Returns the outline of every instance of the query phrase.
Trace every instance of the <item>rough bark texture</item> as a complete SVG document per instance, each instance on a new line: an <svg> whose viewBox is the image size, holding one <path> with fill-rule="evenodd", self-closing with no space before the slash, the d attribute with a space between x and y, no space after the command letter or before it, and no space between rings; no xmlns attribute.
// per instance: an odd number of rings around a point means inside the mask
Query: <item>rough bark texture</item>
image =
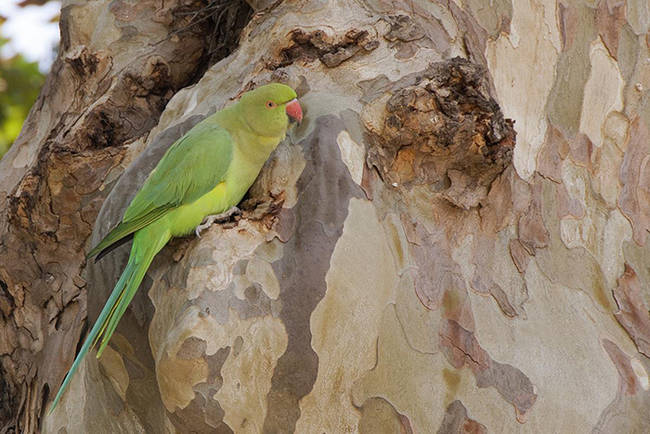
<svg viewBox="0 0 650 434"><path fill-rule="evenodd" d="M248 5L185 1L64 1L61 54L19 140L0 164L0 419L6 432L204 432L271 433L644 432L649 424L650 186L650 10L644 0L565 1L561 0L485 1L349 1L250 2L255 11L232 54L233 35L250 17ZM45 406L71 363L88 319L93 321L127 260L128 246L121 247L96 264L86 264L82 254L117 222L140 184L168 146L195 123L249 88L270 81L284 81L298 90L306 118L273 155L245 202L243 215L226 224L213 226L199 239L175 240L160 253L101 360L89 356L54 414L45 417ZM211 47L221 47L223 59L210 67ZM232 31L213 31L217 20L226 20Z"/></svg>

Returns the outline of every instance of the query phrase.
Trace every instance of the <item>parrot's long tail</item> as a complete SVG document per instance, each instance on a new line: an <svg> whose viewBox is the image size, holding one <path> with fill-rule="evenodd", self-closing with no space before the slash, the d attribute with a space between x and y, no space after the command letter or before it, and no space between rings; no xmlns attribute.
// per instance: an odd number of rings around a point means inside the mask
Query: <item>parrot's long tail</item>
<svg viewBox="0 0 650 434"><path fill-rule="evenodd" d="M100 357L116 328L118 323L135 294L154 257L170 239L169 233L156 234L149 228L136 232L128 262L122 274L93 327L85 340L83 345L66 376L50 408L50 413L54 410L67 387L71 379L87 352L95 346L97 342L101 340L96 358Z"/></svg>

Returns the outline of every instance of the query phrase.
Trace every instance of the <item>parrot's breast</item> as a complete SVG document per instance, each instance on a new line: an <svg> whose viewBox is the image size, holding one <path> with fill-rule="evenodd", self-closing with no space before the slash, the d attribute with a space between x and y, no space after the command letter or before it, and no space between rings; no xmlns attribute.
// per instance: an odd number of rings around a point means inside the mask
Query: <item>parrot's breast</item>
<svg viewBox="0 0 650 434"><path fill-rule="evenodd" d="M266 154L264 159L255 154L254 158L249 158L238 146L234 146L232 159L223 181L218 184L210 191L191 203L180 206L169 212L164 218L169 222L170 231L172 236L183 236L191 233L203 220L206 216L223 213L239 203L259 174L272 148Z"/></svg>

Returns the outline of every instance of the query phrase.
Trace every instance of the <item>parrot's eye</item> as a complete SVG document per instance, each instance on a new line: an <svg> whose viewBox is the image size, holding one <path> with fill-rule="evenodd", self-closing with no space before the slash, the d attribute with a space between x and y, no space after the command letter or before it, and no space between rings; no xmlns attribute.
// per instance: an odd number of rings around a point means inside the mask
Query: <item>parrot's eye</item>
<svg viewBox="0 0 650 434"><path fill-rule="evenodd" d="M270 109L274 108L276 107L276 103L273 103L275 102L269 100L269 101L266 102L266 107Z"/></svg>

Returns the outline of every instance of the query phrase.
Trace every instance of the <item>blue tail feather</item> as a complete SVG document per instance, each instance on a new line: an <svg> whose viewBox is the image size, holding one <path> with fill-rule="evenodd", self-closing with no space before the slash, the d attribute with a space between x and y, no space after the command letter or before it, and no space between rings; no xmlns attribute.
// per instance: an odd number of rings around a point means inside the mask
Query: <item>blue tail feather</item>
<svg viewBox="0 0 650 434"><path fill-rule="evenodd" d="M86 338L82 347L74 361L55 397L49 411L50 413L54 410L83 359L88 352L101 338L101 343L96 357L100 357L116 328L127 307L134 296L154 257L170 238L169 233L155 234L149 227L136 232L128 263L89 334Z"/></svg>
<svg viewBox="0 0 650 434"><path fill-rule="evenodd" d="M126 285L133 270L130 261L126 267L106 303L92 329L86 338L82 347L75 359L62 384L50 408L50 413L54 410L67 387L72 377L78 368L82 360L86 354L91 348L110 313L123 290Z"/></svg>

